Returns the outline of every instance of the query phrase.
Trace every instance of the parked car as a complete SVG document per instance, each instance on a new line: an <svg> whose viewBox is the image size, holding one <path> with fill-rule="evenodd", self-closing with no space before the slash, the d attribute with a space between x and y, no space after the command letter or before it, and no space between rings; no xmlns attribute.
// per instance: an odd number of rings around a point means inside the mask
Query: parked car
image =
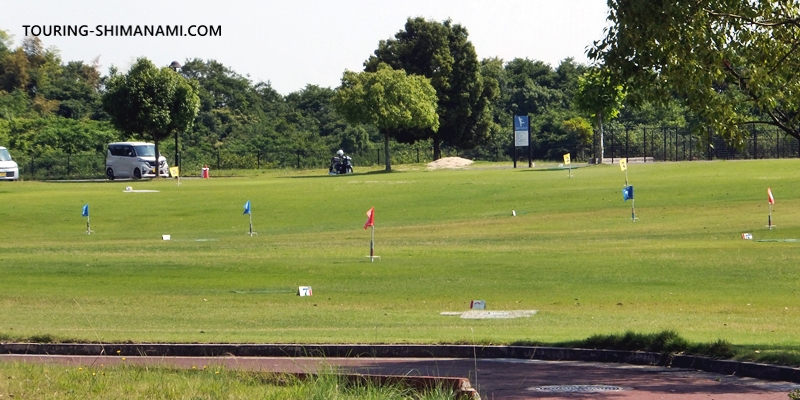
<svg viewBox="0 0 800 400"><path fill-rule="evenodd" d="M108 148L106 162L106 175L108 179L113 180L119 178L130 178L137 179L155 177L158 170L158 175L162 177L169 177L169 167L167 163L166 158L159 154L158 161L158 166L156 166L155 145L151 143L139 142L119 142L108 144Z"/></svg>
<svg viewBox="0 0 800 400"><path fill-rule="evenodd" d="M5 147L0 147L0 180L19 180L19 173L18 164L12 159L10 154Z"/></svg>

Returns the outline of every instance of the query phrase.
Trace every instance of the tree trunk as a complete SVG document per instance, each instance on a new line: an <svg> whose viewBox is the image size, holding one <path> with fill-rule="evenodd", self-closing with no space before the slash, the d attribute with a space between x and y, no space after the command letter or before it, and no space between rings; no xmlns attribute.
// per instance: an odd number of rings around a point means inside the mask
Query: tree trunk
<svg viewBox="0 0 800 400"><path fill-rule="evenodd" d="M438 139L434 138L433 141L433 161L439 160L441 157L441 153L440 142Z"/></svg>
<svg viewBox="0 0 800 400"><path fill-rule="evenodd" d="M390 158L389 141L389 135L388 133L384 133L384 142L385 164L385 171L387 172L391 172L391 162Z"/></svg>
<svg viewBox="0 0 800 400"><path fill-rule="evenodd" d="M158 135L153 135L154 140L155 154L155 178L159 178L160 177L159 172L159 166L160 168L159 161L159 142L157 136Z"/></svg>
<svg viewBox="0 0 800 400"><path fill-rule="evenodd" d="M603 123L603 116L602 112L597 114L597 120L599 135L598 141L596 146L597 152L596 150L597 164L602 164L604 156L604 151L603 142L604 138Z"/></svg>

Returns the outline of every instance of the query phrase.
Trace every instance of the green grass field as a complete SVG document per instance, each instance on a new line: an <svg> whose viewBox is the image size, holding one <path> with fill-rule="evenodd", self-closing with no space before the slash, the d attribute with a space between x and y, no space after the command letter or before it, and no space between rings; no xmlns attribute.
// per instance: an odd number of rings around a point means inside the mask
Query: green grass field
<svg viewBox="0 0 800 400"><path fill-rule="evenodd" d="M626 175L616 166L596 166L564 171L499 168L492 164L479 164L466 171L425 171L421 166L402 166L391 175L375 171L346 176L327 176L325 171L280 171L206 180L194 179L124 182L3 182L0 186L0 340L50 339L54 340L162 342L508 343L521 342L556 343L602 334L674 330L689 341L708 342L723 339L743 348L792 351L800 346L800 243L757 241L800 238L800 159L641 164L629 165L629 180L635 188L638 222L631 223L629 202L623 202L621 191ZM439 315L443 311L465 311L472 299L486 300L488 310L538 309L534 317L506 320L467 320ZM376 209L376 253L382 260L368 262L370 232L363 228L368 208ZM772 218L778 229L767 230L767 186L776 197ZM248 217L241 214L246 200L251 200L256 237L248 237ZM89 203L93 233L87 236L80 208ZM297 297L295 292L298 286L313 286L313 297ZM126 185L159 193L123 193ZM744 232L752 233L755 240L741 240ZM161 234L171 234L172 241L161 241Z"/></svg>

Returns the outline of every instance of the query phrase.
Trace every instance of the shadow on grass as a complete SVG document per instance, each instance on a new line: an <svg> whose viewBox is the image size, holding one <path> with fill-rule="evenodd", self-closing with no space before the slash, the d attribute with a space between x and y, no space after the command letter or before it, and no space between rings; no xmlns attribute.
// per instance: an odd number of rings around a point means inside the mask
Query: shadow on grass
<svg viewBox="0 0 800 400"><path fill-rule="evenodd" d="M520 172L546 172L561 171L565 171L574 170L582 168L592 167L595 165L588 165L574 166L574 164L571 168L567 167L561 167L555 166L557 167L538 168L534 167L535 168L521 167L523 168L518 167L517 169L520 169Z"/></svg>
<svg viewBox="0 0 800 400"><path fill-rule="evenodd" d="M715 358L734 358L737 354L736 347L726 341L721 339L711 343L690 343L672 330L666 330L658 333L643 334L630 331L622 334L594 335L586 339L549 344L549 346L575 348L597 349L631 351L641 351L678 354L688 354L704 356ZM529 342L515 342L511 345L534 345ZM541 343L536 343L535 345L544 345Z"/></svg>
<svg viewBox="0 0 800 400"><path fill-rule="evenodd" d="M797 347L776 345L741 345L736 347L737 353L735 359L743 361L749 361L775 365L796 366L800 366L800 351Z"/></svg>
<svg viewBox="0 0 800 400"><path fill-rule="evenodd" d="M379 171L355 172L349 174L341 175L335 175L325 174L315 175L293 176L282 176L278 178L287 179L297 179L318 178L327 177L334 178L340 178L360 176L368 176L375 175L392 174L401 173L404 171L398 171L396 170L388 172L384 170Z"/></svg>

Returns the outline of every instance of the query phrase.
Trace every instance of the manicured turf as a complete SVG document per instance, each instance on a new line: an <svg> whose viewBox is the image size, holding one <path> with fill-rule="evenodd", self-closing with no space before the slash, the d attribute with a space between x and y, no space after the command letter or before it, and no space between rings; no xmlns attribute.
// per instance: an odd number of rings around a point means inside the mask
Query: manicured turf
<svg viewBox="0 0 800 400"><path fill-rule="evenodd" d="M51 338L57 340L175 342L343 342L408 343L454 342L507 343L526 341L552 343L632 330L646 333L672 329L690 341L724 340L753 348L794 348L800 344L800 243L762 242L758 239L800 239L800 160L757 160L629 165L630 182L635 188L638 222L630 222L630 203L621 201L625 174L616 166L596 166L567 171L512 169L486 164L462 171L425 171L417 167L389 174L373 172L331 178L322 171L279 171L237 178L166 180L157 181L60 183L21 182L0 184L0 339ZM464 311L472 299L485 299L490 310L537 309L535 317L509 320L466 320L438 315L443 311ZM376 209L376 252L382 259L368 263L369 231L362 229L368 208ZM777 198L772 217L778 229L767 230L767 186ZM251 200L256 237L247 236L248 217L241 214L246 200ZM89 203L94 234L87 237L80 207ZM300 285L313 287L313 297L294 296ZM125 187L160 190L156 193L123 193ZM754 241L741 240L743 232L753 233ZM161 241L161 234L171 234L172 241Z"/></svg>

